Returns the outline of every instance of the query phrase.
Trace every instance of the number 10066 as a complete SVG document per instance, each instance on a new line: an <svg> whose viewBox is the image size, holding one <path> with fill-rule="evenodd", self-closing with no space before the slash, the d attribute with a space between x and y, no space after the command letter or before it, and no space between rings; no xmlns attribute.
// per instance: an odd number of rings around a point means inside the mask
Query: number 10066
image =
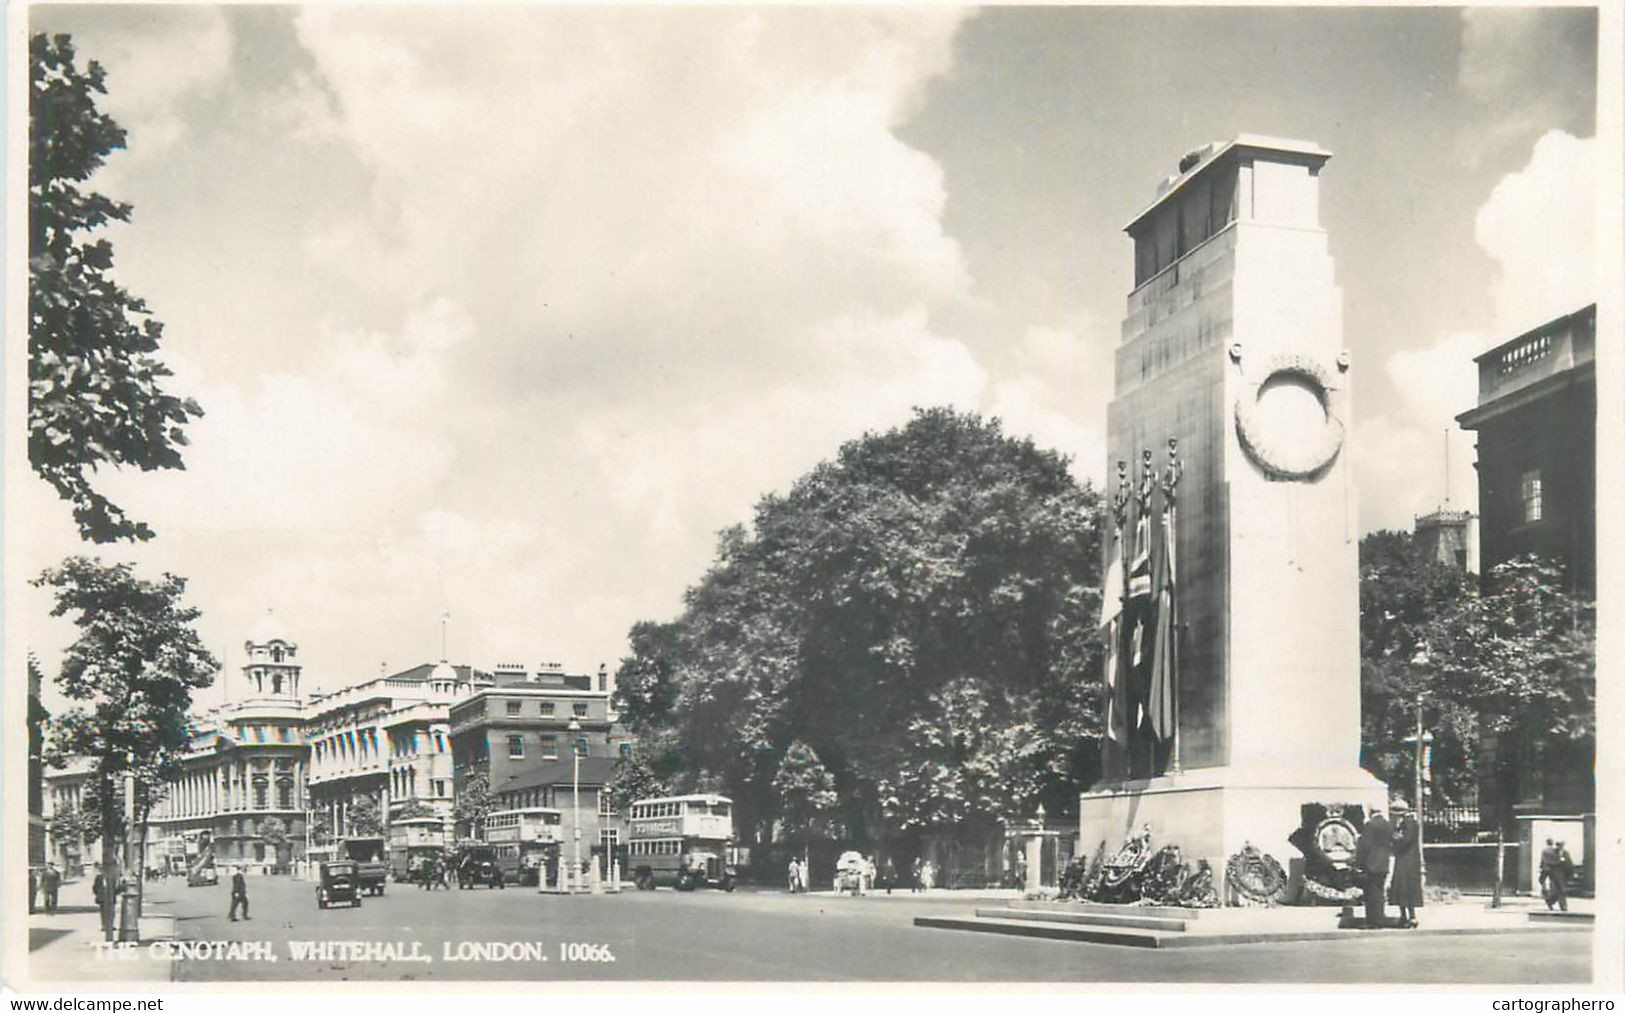
<svg viewBox="0 0 1625 1013"><path fill-rule="evenodd" d="M560 960L570 962L612 962L616 959L607 944L581 943L559 943Z"/></svg>

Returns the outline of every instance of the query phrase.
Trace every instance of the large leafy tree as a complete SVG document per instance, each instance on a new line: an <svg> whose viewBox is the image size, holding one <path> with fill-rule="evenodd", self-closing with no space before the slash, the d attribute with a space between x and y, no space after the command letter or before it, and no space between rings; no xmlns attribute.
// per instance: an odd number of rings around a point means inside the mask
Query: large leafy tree
<svg viewBox="0 0 1625 1013"><path fill-rule="evenodd" d="M1474 759L1480 746L1476 710L1453 693L1439 694L1425 659L1433 628L1471 596L1475 582L1469 573L1425 556L1409 532L1379 531L1367 535L1360 543L1360 587L1362 764L1374 774L1408 794L1414 778L1414 739L1419 695L1423 700L1425 725L1435 738L1431 766L1436 802L1467 798L1475 787Z"/></svg>
<svg viewBox="0 0 1625 1013"><path fill-rule="evenodd" d="M773 787L787 752L797 740L810 747L837 784L841 824L858 836L956 823L963 815L991 821L1029 813L1040 799L1064 812L1097 776L1099 648L1091 626L1099 613L1100 503L1094 491L1074 481L1065 458L1004 434L998 422L946 409L919 410L906 426L853 440L781 494L760 501L752 525L724 530L711 570L687 593L674 637L633 656L638 669L671 663L669 713L653 723L667 731L685 788L709 779L735 797L742 826L762 830L781 814L784 801ZM973 723L977 742L968 746L952 729Z"/></svg>
<svg viewBox="0 0 1625 1013"><path fill-rule="evenodd" d="M191 737L191 691L210 685L218 664L206 650L193 626L200 612L184 603L185 580L168 573L155 582L138 578L130 564L110 564L75 556L37 577L35 584L55 589L54 617L72 616L80 634L65 653L55 681L68 706L52 718L46 755L58 766L74 755L92 760L86 807L97 814L100 838L119 841L127 834L120 794L125 773L135 777L137 821L143 822ZM101 872L110 887L115 872L110 855ZM111 932L111 906L103 910L104 929Z"/></svg>
<svg viewBox="0 0 1625 1013"><path fill-rule="evenodd" d="M796 740L786 749L773 780L773 789L777 797L780 818L788 843L801 847L803 860L808 860L810 841L834 837L838 829L835 819L839 800L833 775L827 770L813 749L804 742Z"/></svg>
<svg viewBox="0 0 1625 1013"><path fill-rule="evenodd" d="M28 453L33 469L71 504L82 537L95 542L149 539L153 533L146 524L132 519L92 485L92 474L103 464L138 467L143 471L184 467L179 449L186 444L184 424L203 413L195 402L168 394L160 383L172 374L158 357L162 329L144 302L114 282L112 244L94 235L110 223L130 220L131 206L82 187L111 152L125 146L125 131L96 105L96 96L105 93L105 72L94 60L81 72L69 36L37 34L30 38L29 261L29 352Z"/></svg>
<svg viewBox="0 0 1625 1013"><path fill-rule="evenodd" d="M1565 751L1583 756L1594 748L1596 725L1595 686L1595 617L1593 603L1568 593L1562 572L1548 561L1524 555L1496 566L1486 577L1482 593L1471 595L1427 628L1424 670L1432 697L1475 712L1485 736L1493 737L1493 768L1487 772L1503 828L1511 826L1512 804L1520 795L1539 790L1530 780L1540 776L1547 754Z"/></svg>

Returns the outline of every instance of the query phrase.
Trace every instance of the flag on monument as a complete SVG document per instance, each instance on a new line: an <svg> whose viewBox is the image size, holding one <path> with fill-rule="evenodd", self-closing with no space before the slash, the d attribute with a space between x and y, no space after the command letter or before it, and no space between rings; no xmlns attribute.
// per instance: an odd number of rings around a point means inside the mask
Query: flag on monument
<svg viewBox="0 0 1625 1013"><path fill-rule="evenodd" d="M1124 629L1120 667L1123 673L1120 698L1124 700L1125 724L1131 729L1140 727L1148 700L1152 639L1153 603L1150 553L1151 545L1149 517L1144 512L1135 525L1134 552L1127 580L1127 592L1122 622Z"/></svg>
<svg viewBox="0 0 1625 1013"><path fill-rule="evenodd" d="M1177 658L1175 637L1177 629L1174 601L1175 585L1173 511L1167 510L1162 528L1161 551L1157 552L1154 579L1155 633L1153 639L1148 708L1151 727L1157 739L1164 742L1172 738L1175 724L1174 699Z"/></svg>
<svg viewBox="0 0 1625 1013"><path fill-rule="evenodd" d="M1121 536L1114 535L1102 589L1102 612L1099 628L1105 639L1106 731L1109 740L1116 742L1126 741L1128 731L1126 697L1123 692L1124 676L1121 670L1121 624L1123 609L1124 576L1121 558Z"/></svg>

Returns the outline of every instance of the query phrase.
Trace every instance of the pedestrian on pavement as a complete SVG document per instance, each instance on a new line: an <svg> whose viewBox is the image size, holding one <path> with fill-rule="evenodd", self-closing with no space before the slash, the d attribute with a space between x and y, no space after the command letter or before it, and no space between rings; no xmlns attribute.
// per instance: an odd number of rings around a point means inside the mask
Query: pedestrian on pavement
<svg viewBox="0 0 1625 1013"><path fill-rule="evenodd" d="M37 903L43 871L35 866L30 865L28 871L28 891L29 895L28 910L31 915L39 909Z"/></svg>
<svg viewBox="0 0 1625 1013"><path fill-rule="evenodd" d="M789 861L787 870L789 891L793 894L799 892L800 884L800 872L799 863L796 857L792 856Z"/></svg>
<svg viewBox="0 0 1625 1013"><path fill-rule="evenodd" d="M923 882L923 858L917 855L913 860L911 868L911 892L920 892Z"/></svg>
<svg viewBox="0 0 1625 1013"><path fill-rule="evenodd" d="M41 882L44 910L49 914L54 914L58 906L58 897L62 878L60 870L53 863L48 862L41 876Z"/></svg>
<svg viewBox="0 0 1625 1013"><path fill-rule="evenodd" d="M893 891L896 876L894 862L892 857L888 856L885 860L883 868L884 881L887 895L890 895Z"/></svg>
<svg viewBox="0 0 1625 1013"><path fill-rule="evenodd" d="M1539 871L1538 880L1543 898L1549 910L1554 906L1552 882L1553 873L1558 863L1557 852L1554 840L1547 838L1539 860Z"/></svg>
<svg viewBox="0 0 1625 1013"><path fill-rule="evenodd" d="M92 880L92 890L95 905L99 911L104 907L105 885L103 879L103 870L98 869Z"/></svg>
<svg viewBox="0 0 1625 1013"><path fill-rule="evenodd" d="M237 921L237 909L241 907L243 920L251 920L249 913L249 903L246 885L246 880L241 866L235 866L232 874L230 908L228 916L231 921Z"/></svg>
<svg viewBox="0 0 1625 1013"><path fill-rule="evenodd" d="M1424 904L1419 824L1406 801L1398 798L1391 806L1395 816L1393 831L1393 873L1388 898L1400 911L1398 926L1404 928L1414 928L1418 925L1416 910Z"/></svg>
<svg viewBox="0 0 1625 1013"><path fill-rule="evenodd" d="M862 873L864 881L864 893L871 892L875 887L878 873L877 866L872 856L863 859Z"/></svg>
<svg viewBox="0 0 1625 1013"><path fill-rule="evenodd" d="M1573 862L1563 842L1559 841L1555 846L1555 863L1549 879L1550 885L1550 898L1547 905L1563 911L1568 911L1567 888L1573 873Z"/></svg>
<svg viewBox="0 0 1625 1013"><path fill-rule="evenodd" d="M1362 874L1365 906L1365 929L1383 928L1386 924L1384 889L1388 875L1393 846L1393 830L1380 809L1376 810L1364 824L1356 844L1355 864Z"/></svg>

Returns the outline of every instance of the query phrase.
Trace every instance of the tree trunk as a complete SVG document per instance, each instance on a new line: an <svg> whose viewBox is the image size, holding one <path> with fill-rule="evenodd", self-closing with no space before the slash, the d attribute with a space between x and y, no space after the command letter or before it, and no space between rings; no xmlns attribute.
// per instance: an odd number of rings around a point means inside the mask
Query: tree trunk
<svg viewBox="0 0 1625 1013"><path fill-rule="evenodd" d="M105 768L105 762L98 776L100 788L101 830L100 838L102 857L99 875L102 886L99 908L105 942L115 942L115 915L114 892L115 887L113 831L116 823L116 801L113 797L111 775Z"/></svg>

